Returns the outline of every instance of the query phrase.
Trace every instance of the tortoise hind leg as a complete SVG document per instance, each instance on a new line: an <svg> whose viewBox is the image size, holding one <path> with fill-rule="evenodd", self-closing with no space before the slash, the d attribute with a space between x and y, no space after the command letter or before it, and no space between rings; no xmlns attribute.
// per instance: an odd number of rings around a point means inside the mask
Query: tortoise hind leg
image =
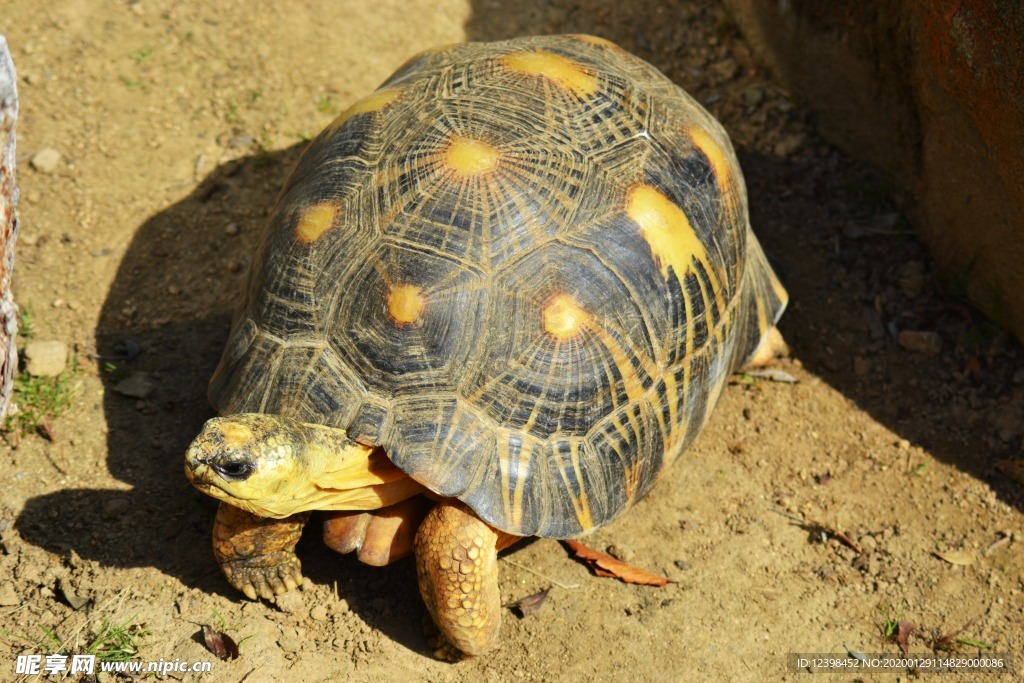
<svg viewBox="0 0 1024 683"><path fill-rule="evenodd" d="M269 599L293 589L302 584L301 564L294 551L310 513L301 513L282 519L262 518L223 502L219 506L214 525L213 546L215 557L229 583L253 600L260 598Z"/></svg>
<svg viewBox="0 0 1024 683"><path fill-rule="evenodd" d="M445 643L434 655L447 659L461 658L459 652L452 652L452 646L465 655L479 655L497 647L500 628L501 611L496 552L519 539L496 530L482 521L466 506L454 499L444 499L427 514L416 535L415 548L419 588L427 608Z"/></svg>

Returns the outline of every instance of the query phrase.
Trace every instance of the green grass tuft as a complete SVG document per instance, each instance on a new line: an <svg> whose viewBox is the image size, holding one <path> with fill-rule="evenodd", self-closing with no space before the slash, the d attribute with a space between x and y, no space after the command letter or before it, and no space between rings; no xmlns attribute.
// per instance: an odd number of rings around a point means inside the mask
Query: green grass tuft
<svg viewBox="0 0 1024 683"><path fill-rule="evenodd" d="M49 419L55 419L67 413L77 390L76 380L81 372L76 358L72 358L71 368L55 377L34 377L24 370L15 375L12 400L18 411L6 416L1 429L6 432L30 433L38 429L40 425ZM19 337L25 342L36 336L33 325L34 310L29 303L20 311Z"/></svg>
<svg viewBox="0 0 1024 683"><path fill-rule="evenodd" d="M9 432L32 433L48 420L59 418L68 412L78 389L75 381L81 372L76 359L72 360L72 368L55 377L34 377L26 371L22 371L14 377L13 402L17 407L17 412L8 415L4 420L3 430Z"/></svg>
<svg viewBox="0 0 1024 683"><path fill-rule="evenodd" d="M118 626L104 619L99 630L85 649L85 654L91 654L101 661L126 661L138 657L141 639L149 633L144 624L135 623L136 614ZM40 638L0 629L0 633L29 644L41 651L51 654L71 654L67 642L63 642L54 632L41 625L37 627L44 633Z"/></svg>
<svg viewBox="0 0 1024 683"><path fill-rule="evenodd" d="M104 661L115 661L122 662L138 657L140 640L149 633L144 624L134 623L135 615L120 625L115 625L105 619L102 623L99 631L87 649L85 653L96 655L97 659Z"/></svg>

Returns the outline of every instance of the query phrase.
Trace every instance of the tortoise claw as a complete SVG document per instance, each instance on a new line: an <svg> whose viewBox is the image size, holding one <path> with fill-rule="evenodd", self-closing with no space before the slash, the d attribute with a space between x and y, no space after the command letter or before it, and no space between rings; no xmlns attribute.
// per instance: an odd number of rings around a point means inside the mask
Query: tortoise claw
<svg viewBox="0 0 1024 683"><path fill-rule="evenodd" d="M434 658L441 661L456 663L471 658L471 656L460 650L447 641L437 626L429 615L424 617L423 624L423 630L427 646L431 651Z"/></svg>
<svg viewBox="0 0 1024 683"><path fill-rule="evenodd" d="M295 554L287 551L280 551L267 555L226 562L221 565L224 575L231 584L252 600L259 598L270 600L291 590L295 589L302 584L301 563Z"/></svg>
<svg viewBox="0 0 1024 683"><path fill-rule="evenodd" d="M263 518L223 503L218 510L214 528L214 554L227 580L251 600L259 598L269 600L302 584L301 564L294 551L309 513L304 513L280 520Z"/></svg>

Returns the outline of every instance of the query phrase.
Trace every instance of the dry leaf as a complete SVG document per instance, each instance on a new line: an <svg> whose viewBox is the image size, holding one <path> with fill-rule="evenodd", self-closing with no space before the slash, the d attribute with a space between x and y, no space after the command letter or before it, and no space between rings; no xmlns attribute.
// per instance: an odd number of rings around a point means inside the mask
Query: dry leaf
<svg viewBox="0 0 1024 683"><path fill-rule="evenodd" d="M767 369L750 370L744 373L756 378L765 379L775 382L786 383L798 383L798 379L791 374L780 369L772 368L765 368Z"/></svg>
<svg viewBox="0 0 1024 683"><path fill-rule="evenodd" d="M958 637L975 623L979 617L976 617L968 622L962 627L956 631L945 635L941 635L932 641L931 647L934 651L959 652L961 641Z"/></svg>
<svg viewBox="0 0 1024 683"><path fill-rule="evenodd" d="M911 622L903 620L898 622L898 632L896 635L895 640L902 652L906 653L908 650L908 639L911 633L915 630L916 626Z"/></svg>
<svg viewBox="0 0 1024 683"><path fill-rule="evenodd" d="M528 617L540 609L549 594L550 588L548 588L522 599L510 607L521 619Z"/></svg>
<svg viewBox="0 0 1024 683"><path fill-rule="evenodd" d="M203 628L203 635L205 643L209 650L222 660L237 659L239 655L238 646L232 638L223 632L204 625Z"/></svg>
<svg viewBox="0 0 1024 683"><path fill-rule="evenodd" d="M576 557L589 565L592 570L597 576L617 578L627 583L657 586L662 587L668 583L673 581L665 577L661 577L611 557L573 540L563 541Z"/></svg>
<svg viewBox="0 0 1024 683"><path fill-rule="evenodd" d="M976 560L976 554L970 551L956 550L942 552L936 551L934 554L941 559L951 564L961 566L969 566L974 564Z"/></svg>
<svg viewBox="0 0 1024 683"><path fill-rule="evenodd" d="M37 433L43 438L51 443L56 441L56 435L52 427L48 418L44 418L37 426L36 429Z"/></svg>

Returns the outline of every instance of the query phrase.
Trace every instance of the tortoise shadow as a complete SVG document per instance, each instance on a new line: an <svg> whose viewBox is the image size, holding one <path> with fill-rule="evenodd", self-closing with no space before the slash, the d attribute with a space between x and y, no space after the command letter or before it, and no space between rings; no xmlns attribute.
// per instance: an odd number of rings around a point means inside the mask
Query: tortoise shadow
<svg viewBox="0 0 1024 683"><path fill-rule="evenodd" d="M205 387L229 328L234 300L240 293L244 256L250 249L259 218L273 206L275 183L279 186L295 148L278 153L247 156L217 167L185 198L150 217L136 231L101 309L95 337L104 390L103 407L107 428L107 469L112 476L132 487L128 490L67 489L29 500L17 524L25 540L61 555L73 550L83 557L117 567L153 566L195 587L211 588L205 581L210 574L209 519L215 506L191 487L183 476L183 453L193 435L212 412L205 399ZM76 534L54 535L53 526L71 525Z"/></svg>

